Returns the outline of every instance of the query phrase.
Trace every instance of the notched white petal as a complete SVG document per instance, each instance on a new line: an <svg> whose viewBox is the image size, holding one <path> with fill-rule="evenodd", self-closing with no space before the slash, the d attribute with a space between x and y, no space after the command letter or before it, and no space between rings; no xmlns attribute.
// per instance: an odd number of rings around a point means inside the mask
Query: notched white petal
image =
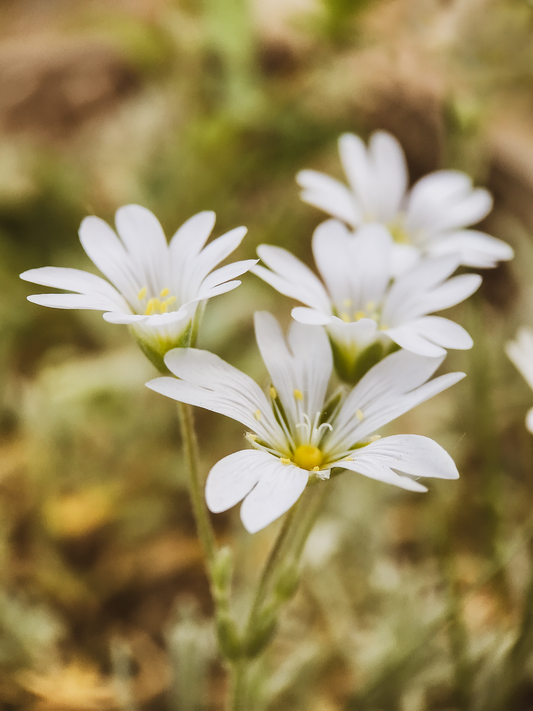
<svg viewBox="0 0 533 711"><path fill-rule="evenodd" d="M215 513L225 511L240 502L252 489L258 482L262 474L264 466L271 461L272 457L266 453L254 450L245 450L227 456L218 462L211 470L207 478L205 491L206 501L209 510Z"/></svg>
<svg viewBox="0 0 533 711"><path fill-rule="evenodd" d="M271 523L289 510L301 496L308 482L309 472L301 469L291 464L283 464L277 457L266 455L270 460L261 466L259 482L246 497L241 508L241 519L246 529L251 533L255 533Z"/></svg>

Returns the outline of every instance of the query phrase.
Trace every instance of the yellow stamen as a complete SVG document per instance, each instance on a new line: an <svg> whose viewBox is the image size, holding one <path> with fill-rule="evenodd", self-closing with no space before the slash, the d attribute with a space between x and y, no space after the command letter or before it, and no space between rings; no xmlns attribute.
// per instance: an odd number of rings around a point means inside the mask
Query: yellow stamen
<svg viewBox="0 0 533 711"><path fill-rule="evenodd" d="M160 305L160 312L162 313L166 313L167 311L167 303L166 301L162 301Z"/></svg>
<svg viewBox="0 0 533 711"><path fill-rule="evenodd" d="M343 461L354 461L352 457L348 456L344 458Z"/></svg>
<svg viewBox="0 0 533 711"><path fill-rule="evenodd" d="M343 301L343 305L346 307L350 307L351 306L353 302L352 299L346 299Z"/></svg>
<svg viewBox="0 0 533 711"><path fill-rule="evenodd" d="M293 392L294 398L299 401L302 401L303 399L303 395L301 391L297 389L296 388Z"/></svg>
<svg viewBox="0 0 533 711"><path fill-rule="evenodd" d="M369 301L366 306L367 311L373 311L375 308L375 302L371 301Z"/></svg>
<svg viewBox="0 0 533 711"><path fill-rule="evenodd" d="M342 314L341 312L340 318L346 323L350 323L350 319L349 315L345 312L343 312Z"/></svg>
<svg viewBox="0 0 533 711"><path fill-rule="evenodd" d="M320 471L320 468L318 466L314 466L316 467L313 467L312 471Z"/></svg>
<svg viewBox="0 0 533 711"><path fill-rule="evenodd" d="M354 313L354 317L356 321L358 321L366 317L366 315L364 311L358 311Z"/></svg>
<svg viewBox="0 0 533 711"><path fill-rule="evenodd" d="M280 460L283 465L287 465L291 464L291 460L287 458L280 458Z"/></svg>
<svg viewBox="0 0 533 711"><path fill-rule="evenodd" d="M382 323L379 327L379 330L388 330L388 325Z"/></svg>
<svg viewBox="0 0 533 711"><path fill-rule="evenodd" d="M155 311L159 311L161 303L159 299L157 298L151 298L148 302L145 312L145 315L150 315L154 313Z"/></svg>
<svg viewBox="0 0 533 711"><path fill-rule="evenodd" d="M171 296L164 302L168 305L170 305L177 301L177 297L175 296Z"/></svg>
<svg viewBox="0 0 533 711"><path fill-rule="evenodd" d="M380 439L381 439L381 435L377 434L375 435L374 435L370 438L370 442L374 442Z"/></svg>
<svg viewBox="0 0 533 711"><path fill-rule="evenodd" d="M296 450L293 457L293 462L301 468L308 470L314 470L319 467L323 460L323 455L321 451L318 447L311 445L299 445Z"/></svg>
<svg viewBox="0 0 533 711"><path fill-rule="evenodd" d="M147 288L145 285L138 293L138 297L139 301L143 300L145 297L147 293Z"/></svg>
<svg viewBox="0 0 533 711"><path fill-rule="evenodd" d="M162 298L168 295L169 294L169 290L168 288L164 288L160 293L160 297L162 297Z"/></svg>
<svg viewBox="0 0 533 711"><path fill-rule="evenodd" d="M276 389L272 386L270 386L269 392L270 396L272 399L276 399L278 395Z"/></svg>
<svg viewBox="0 0 533 711"><path fill-rule="evenodd" d="M257 441L258 437L255 435L251 433L246 433L246 435L245 435L248 440L253 442Z"/></svg>
<svg viewBox="0 0 533 711"><path fill-rule="evenodd" d="M364 415L362 411L363 410L358 409L355 414L356 414L357 418L361 421L364 419Z"/></svg>
<svg viewBox="0 0 533 711"><path fill-rule="evenodd" d="M261 413L259 409L257 409L254 413L254 418L258 421L260 421L261 417Z"/></svg>

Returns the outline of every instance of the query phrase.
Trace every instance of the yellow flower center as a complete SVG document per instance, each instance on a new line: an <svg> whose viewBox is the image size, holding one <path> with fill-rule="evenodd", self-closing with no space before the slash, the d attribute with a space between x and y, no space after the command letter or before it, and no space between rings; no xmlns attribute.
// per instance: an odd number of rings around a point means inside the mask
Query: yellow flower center
<svg viewBox="0 0 533 711"><path fill-rule="evenodd" d="M351 312L348 308L339 313L339 317L346 323L350 323L358 321L364 318L369 318L375 321L379 321L380 315L375 303L370 300L366 305L364 310L359 310ZM349 307L352 302L348 299L343 302L343 306Z"/></svg>
<svg viewBox="0 0 533 711"><path fill-rule="evenodd" d="M402 224L398 222L394 222L387 225L387 229L388 229L394 241L398 244L402 244L409 245L412 241L409 234L402 225Z"/></svg>
<svg viewBox="0 0 533 711"><path fill-rule="evenodd" d="M310 445L301 445L297 447L292 460L301 469L312 470L320 466L323 460L323 455L321 451L318 447Z"/></svg>
<svg viewBox="0 0 533 711"><path fill-rule="evenodd" d="M160 291L159 297L150 298L147 302L145 308L145 315L150 315L158 313L161 314L166 313L169 309L168 307L175 303L177 300L177 296L168 296L170 292L168 288L165 288ZM147 294L147 287L145 286L139 291L138 296L139 301L145 301Z"/></svg>

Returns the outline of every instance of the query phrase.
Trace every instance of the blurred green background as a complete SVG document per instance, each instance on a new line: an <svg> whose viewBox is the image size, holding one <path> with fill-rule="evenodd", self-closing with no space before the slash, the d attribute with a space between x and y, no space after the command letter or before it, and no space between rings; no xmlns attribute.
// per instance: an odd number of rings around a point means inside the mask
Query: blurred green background
<svg viewBox="0 0 533 711"><path fill-rule="evenodd" d="M304 167L342 177L335 140L345 130L367 137L376 128L392 131L405 147L412 181L442 166L465 170L494 194L496 208L481 227L515 247L515 261L486 272L480 293L452 313L476 341L472 352L450 354L444 368L466 370L467 379L389 427L390 432L414 432L434 437L453 454L462 476L459 482L431 482L428 495L411 494L347 473L333 481L324 512L306 548L301 586L283 617L279 635L257 673L255 711L377 711L528 710L533 708L533 479L533 445L523 420L533 396L502 351L520 324L533 325L533 3L520 0L0 0L0 708L43 711L109 709L223 709L226 678L215 652L210 624L211 604L188 500L174 404L143 387L155 373L122 327L106 324L97 313L43 309L24 300L34 289L17 278L20 271L49 264L94 270L76 238L80 219L92 213L111 221L117 207L134 201L155 211L169 236L191 215L206 208L217 211L216 236L243 223L250 230L235 258L251 258L260 242L286 246L310 265L310 236L324 215L299 201L294 175ZM200 342L262 382L266 377L253 340L251 316L256 309L271 309L287 325L291 304L250 274L239 289L209 303ZM244 619L249 592L278 524L250 537L234 511L214 517L217 534L236 551L235 616ZM242 426L210 413L196 412L204 474L221 457L242 446Z"/></svg>

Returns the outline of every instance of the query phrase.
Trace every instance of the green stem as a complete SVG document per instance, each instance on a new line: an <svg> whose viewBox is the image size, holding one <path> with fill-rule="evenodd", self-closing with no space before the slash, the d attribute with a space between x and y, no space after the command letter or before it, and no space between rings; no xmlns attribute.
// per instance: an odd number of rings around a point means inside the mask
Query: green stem
<svg viewBox="0 0 533 711"><path fill-rule="evenodd" d="M253 631L258 614L268 590L268 586L276 567L280 553L287 539L298 508L302 504L299 500L290 510L285 518L283 525L265 563L251 607L245 632L245 639L247 639Z"/></svg>
<svg viewBox="0 0 533 711"><path fill-rule="evenodd" d="M253 600L250 610L243 638L245 643L253 638L269 587L276 574L280 565L289 561L291 565L296 566L304 549L305 543L312 529L324 499L324 490L318 483L310 487L304 494L306 500L300 499L287 514L281 529L264 565ZM231 685L228 709L232 711L246 711L246 678L250 659L243 657L232 664Z"/></svg>
<svg viewBox="0 0 533 711"><path fill-rule="evenodd" d="M194 428L193 416L191 406L178 401L178 411L181 434L186 457L189 480L189 488L193 511L201 544L207 564L207 570L211 586L213 586L212 577L212 571L217 551L217 547L214 533L200 485L198 467L198 446Z"/></svg>
<svg viewBox="0 0 533 711"><path fill-rule="evenodd" d="M228 711L241 711L246 708L245 704L246 698L245 700L246 660L240 659L231 666L230 679L230 693L228 707L227 705Z"/></svg>

